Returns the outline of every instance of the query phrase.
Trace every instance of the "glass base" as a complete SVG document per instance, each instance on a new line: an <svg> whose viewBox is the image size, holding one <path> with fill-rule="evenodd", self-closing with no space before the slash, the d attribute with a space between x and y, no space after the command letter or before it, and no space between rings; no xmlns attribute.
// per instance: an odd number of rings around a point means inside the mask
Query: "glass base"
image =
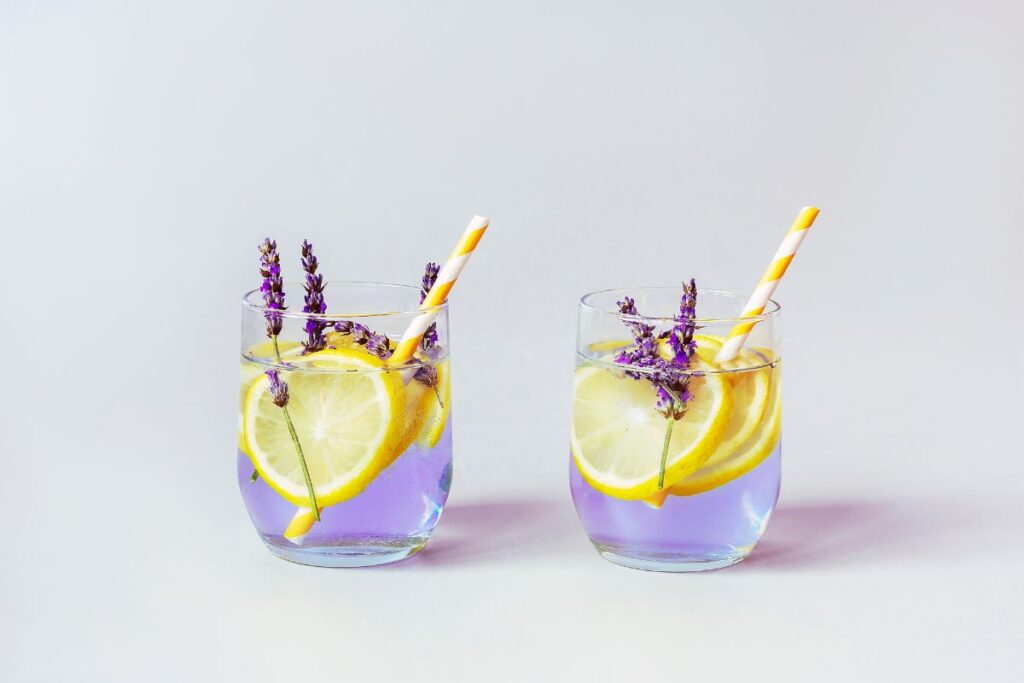
<svg viewBox="0 0 1024 683"><path fill-rule="evenodd" d="M751 549L736 549L733 553L695 554L680 555L674 554L648 553L631 552L625 555L624 549L611 547L598 543L593 544L603 558L618 565L634 569L662 572L695 572L725 568L741 561L749 555Z"/></svg>
<svg viewBox="0 0 1024 683"><path fill-rule="evenodd" d="M263 540L271 553L285 560L304 565L333 568L349 568L375 566L397 562L413 556L426 546L427 537L415 537L386 541L378 539L355 541L340 540L332 544L298 545L280 536L262 536Z"/></svg>

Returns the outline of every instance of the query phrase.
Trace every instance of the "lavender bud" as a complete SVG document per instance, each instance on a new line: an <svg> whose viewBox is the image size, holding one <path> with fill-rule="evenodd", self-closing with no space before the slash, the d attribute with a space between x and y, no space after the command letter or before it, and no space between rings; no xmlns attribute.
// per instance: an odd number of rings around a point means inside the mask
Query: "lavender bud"
<svg viewBox="0 0 1024 683"><path fill-rule="evenodd" d="M437 264L429 261L425 268L425 272L421 280L420 303L423 303L427 295L434 285L441 267ZM436 327L436 323L432 323L428 328L424 334L421 341L421 345L424 350L428 350L437 344L438 338Z"/></svg>
<svg viewBox="0 0 1024 683"><path fill-rule="evenodd" d="M270 310L265 312L267 335L272 338L280 334L282 327L282 315L273 311L282 311L286 310L281 274L280 263L276 242L267 237L258 247L260 254L260 272L263 278L260 290L262 294L265 307Z"/></svg>
<svg viewBox="0 0 1024 683"><path fill-rule="evenodd" d="M390 339L384 334L376 333L360 323L349 321L340 321L334 324L334 330L344 334L350 334L354 343L365 346L367 350L382 360L389 359L393 352L390 347Z"/></svg>
<svg viewBox="0 0 1024 683"><path fill-rule="evenodd" d="M318 260L313 251L313 245L304 239L301 249L301 262L303 269L306 273L304 287L305 291L303 313L324 314L327 310L323 295L324 287L323 276L317 273ZM312 353L323 349L327 346L323 331L328 327L328 323L322 319L308 318L305 323L304 328L307 334L307 340L303 343L304 353Z"/></svg>
<svg viewBox="0 0 1024 683"><path fill-rule="evenodd" d="M634 379L646 379L655 386L657 395L656 409L667 418L681 419L686 411L686 403L690 400L689 384L693 373L688 370L697 346L693 339L697 291L695 280L691 279L689 283L684 283L679 315L674 318L676 323L670 331L654 336L655 326L640 321L630 320L622 321L633 332L634 346L616 355L616 363L636 369L623 370L625 374ZM638 316L634 299L625 296L623 301L617 302L621 315ZM658 339L668 338L668 343L673 352L673 360L664 360L659 352Z"/></svg>
<svg viewBox="0 0 1024 683"><path fill-rule="evenodd" d="M420 304L422 304L430 290L431 290L436 281L440 268L438 264L429 261L425 268L425 272L421 280Z"/></svg>
<svg viewBox="0 0 1024 683"><path fill-rule="evenodd" d="M275 369L265 371L270 381L270 387L273 403L279 407L283 408L289 403L289 393L287 383L280 380L279 371Z"/></svg>
<svg viewBox="0 0 1024 683"><path fill-rule="evenodd" d="M417 381L429 387L435 387L438 383L438 373L436 367L433 365L424 365L416 370L413 378Z"/></svg>
<svg viewBox="0 0 1024 683"><path fill-rule="evenodd" d="M388 359L392 354L390 347L390 341L386 335L382 334L370 333L365 345L367 350L371 353L377 356L382 360Z"/></svg>

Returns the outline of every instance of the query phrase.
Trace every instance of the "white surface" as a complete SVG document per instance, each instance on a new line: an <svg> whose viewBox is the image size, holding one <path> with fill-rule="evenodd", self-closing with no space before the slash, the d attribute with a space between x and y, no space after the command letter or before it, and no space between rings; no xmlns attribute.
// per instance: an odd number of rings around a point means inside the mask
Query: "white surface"
<svg viewBox="0 0 1024 683"><path fill-rule="evenodd" d="M1021 428L1024 400L1020 306L1024 166L1021 10L1012 3L707 3L703 6L526 3L390 4L374 3L165 3L161 5L8 1L0 5L0 211L4 290L0 502L0 679L14 681L356 680L700 680L1012 680L1022 663ZM329 277L415 282L426 259L442 260L474 211L493 217L493 225L452 297L457 465L451 505L429 550L404 566L364 571L327 571L290 565L269 555L254 535L236 490L234 460L238 296L257 283L255 244L268 232L281 241L289 268L308 235ZM808 203L823 211L778 293L785 309L785 479L781 507L751 562L706 576L666 576L626 570L600 560L578 528L568 494L566 445L576 298L597 287L671 283L693 274L702 286L750 290L796 211Z"/></svg>

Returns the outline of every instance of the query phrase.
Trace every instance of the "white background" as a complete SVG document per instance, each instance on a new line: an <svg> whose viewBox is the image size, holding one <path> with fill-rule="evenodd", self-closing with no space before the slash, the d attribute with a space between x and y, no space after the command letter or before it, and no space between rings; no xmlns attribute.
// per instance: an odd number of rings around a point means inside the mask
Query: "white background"
<svg viewBox="0 0 1024 683"><path fill-rule="evenodd" d="M1024 166L1023 11L1012 2L548 3L119 3L4 0L0 5L0 218L3 295L0 413L0 679L18 681L349 680L796 680L1010 680L1021 665L1024 368L1020 303ZM451 503L427 552L393 568L332 572L272 558L253 532L238 494L234 466L239 295L258 284L256 242L270 233L295 274L300 239L313 240L329 277L414 283L426 259L442 260L474 211L494 222L452 296L456 473ZM602 562L579 529L567 490L567 433L577 297L599 287L674 283L692 274L705 287L750 290L798 208L810 203L823 210L780 290L786 358L784 491L765 539L748 563L706 575L658 576Z"/></svg>

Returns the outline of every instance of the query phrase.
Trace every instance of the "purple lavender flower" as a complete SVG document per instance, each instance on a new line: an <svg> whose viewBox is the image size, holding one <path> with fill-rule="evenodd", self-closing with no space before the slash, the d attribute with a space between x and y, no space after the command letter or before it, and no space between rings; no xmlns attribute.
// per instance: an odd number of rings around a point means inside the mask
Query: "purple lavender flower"
<svg viewBox="0 0 1024 683"><path fill-rule="evenodd" d="M653 337L655 327L637 320L623 320L624 324L631 329L635 338L642 338ZM635 305L635 301L632 297L625 296L623 301L616 302L622 315L636 316L640 317Z"/></svg>
<svg viewBox="0 0 1024 683"><path fill-rule="evenodd" d="M384 334L379 334L371 330L362 324L350 321L340 321L334 324L334 329L343 334L351 335L353 342L365 346L367 350L382 360L387 360L392 354L390 339Z"/></svg>
<svg viewBox="0 0 1024 683"><path fill-rule="evenodd" d="M344 334L353 334L353 329L356 324L351 321L343 321L345 320L335 323L334 328L337 332Z"/></svg>
<svg viewBox="0 0 1024 683"><path fill-rule="evenodd" d="M275 369L270 369L265 372L269 379L270 383L270 389L274 404L282 408L286 407L289 401L289 395L288 384L280 380L279 371Z"/></svg>
<svg viewBox="0 0 1024 683"><path fill-rule="evenodd" d="M674 353L674 361L677 366L687 366L690 359L696 350L696 344L693 340L695 328L693 322L695 315L697 293L695 281L692 277L689 283L683 283L684 292L681 298L679 315L675 317L676 324L668 335L669 343Z"/></svg>
<svg viewBox="0 0 1024 683"><path fill-rule="evenodd" d="M420 303L423 303L427 295L434 285L441 267L437 264L429 261L425 268L425 272L421 280ZM432 323L425 332L422 338L421 345L424 350L429 350L437 343L438 339L436 328L436 323Z"/></svg>
<svg viewBox="0 0 1024 683"><path fill-rule="evenodd" d="M425 268L425 272L421 280L420 304L422 304L430 290L431 290L436 280L440 270L440 266L437 264L432 262L428 262Z"/></svg>
<svg viewBox="0 0 1024 683"><path fill-rule="evenodd" d="M392 354L389 338L384 334L369 332L367 340L365 344L367 350L375 355L382 360L387 360Z"/></svg>
<svg viewBox="0 0 1024 683"><path fill-rule="evenodd" d="M281 275L280 260L277 250L276 242L267 237L259 246L260 258L260 272L263 278L260 289L267 310L265 314L268 337L275 338L279 335L282 329L282 315L275 311L284 311L286 307L284 302L283 281Z"/></svg>
<svg viewBox="0 0 1024 683"><path fill-rule="evenodd" d="M622 351L615 359L617 363L642 368L657 368L662 360L658 354L658 347L654 332L655 327L637 320L623 320L624 324L629 327L634 336L634 348ZM617 302L620 311L623 315L638 316L634 299L626 296L623 301ZM640 379L644 377L644 373L626 370L625 373L633 379Z"/></svg>
<svg viewBox="0 0 1024 683"><path fill-rule="evenodd" d="M425 364L418 368L413 376L415 380L429 387L436 387L438 383L438 372L436 366L432 364Z"/></svg>
<svg viewBox="0 0 1024 683"><path fill-rule="evenodd" d="M669 332L655 337L654 333L655 327L638 320L623 320L634 334L634 346L618 354L615 362L644 370L640 371L624 370L626 375L635 379L646 378L656 389L656 409L667 419L666 432L661 457L658 481L659 490L663 489L668 451L671 440L672 426L685 415L687 403L690 399L689 386L692 376L688 369L697 344L693 341L697 291L695 281L692 277L689 283L684 283L679 314L674 318L675 324ZM638 316L634 300L624 296L624 301L618 302L620 313L629 316ZM659 352L658 340L667 337L674 356L671 360L664 359Z"/></svg>
<svg viewBox="0 0 1024 683"><path fill-rule="evenodd" d="M690 398L689 385L692 375L688 370L696 345L693 339L697 290L695 282L692 278L689 283L684 283L679 315L673 319L677 322L667 334L668 342L673 351L673 359L665 360L659 352L658 339L654 334L655 326L639 320L623 320L624 324L634 333L634 346L617 354L616 362L638 369L624 371L626 375L634 379L647 379L656 388L657 398L656 407L666 418L681 419L685 413L686 405ZM638 316L634 299L624 296L624 301L618 302L620 313L630 316Z"/></svg>
<svg viewBox="0 0 1024 683"><path fill-rule="evenodd" d="M303 269L306 273L304 288L306 293L304 298L305 304L303 308L303 313L322 314L326 313L326 305L323 294L324 288L323 275L317 273L318 261L314 253L312 244L304 239L301 250L301 261ZM322 350L327 346L324 336L324 330L328 327L328 323L321 319L307 318L304 328L307 334L307 341L303 342L304 353L310 353Z"/></svg>

